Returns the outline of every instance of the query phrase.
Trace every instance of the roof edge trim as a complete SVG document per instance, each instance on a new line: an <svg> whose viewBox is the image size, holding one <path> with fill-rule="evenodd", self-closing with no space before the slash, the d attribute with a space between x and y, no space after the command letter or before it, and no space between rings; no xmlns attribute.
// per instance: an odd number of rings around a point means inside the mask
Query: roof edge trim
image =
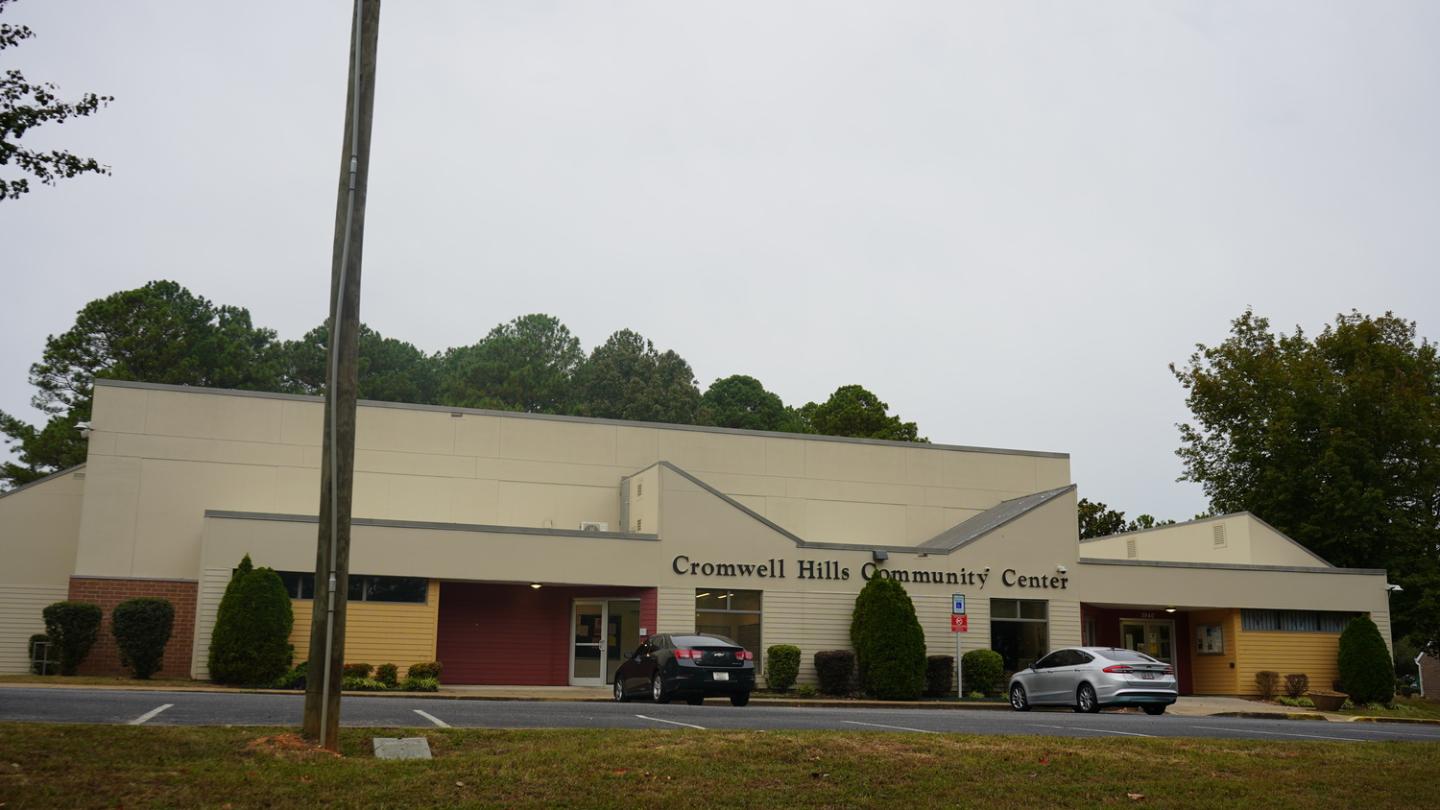
<svg viewBox="0 0 1440 810"><path fill-rule="evenodd" d="M84 462L46 475L40 478L6 491L0 492L0 499L5 498L64 476L68 474L82 470L87 466Z"/></svg>
<svg viewBox="0 0 1440 810"><path fill-rule="evenodd" d="M352 518L352 525L385 528L423 529L428 530L512 534L590 539L615 539L645 541L658 541L660 536L653 534L622 532L604 532L531 527L422 521L416 521L362 518ZM250 512L206 509L203 516L208 519L247 520L318 524L319 516L275 513Z"/></svg>
<svg viewBox="0 0 1440 810"><path fill-rule="evenodd" d="M1386 569L1371 569L1328 567L1319 567L1226 563L1206 563L1131 559L1117 560L1084 557L1078 559L1078 564L1197 569L1208 569L1308 573L1383 576L1387 575Z"/></svg>

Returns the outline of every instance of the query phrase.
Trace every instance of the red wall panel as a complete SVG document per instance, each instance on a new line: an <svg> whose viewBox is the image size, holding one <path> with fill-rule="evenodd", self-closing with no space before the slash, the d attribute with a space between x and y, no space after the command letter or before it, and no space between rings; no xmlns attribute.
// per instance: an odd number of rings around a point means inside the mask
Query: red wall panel
<svg viewBox="0 0 1440 810"><path fill-rule="evenodd" d="M572 600L585 597L640 598L640 625L653 634L656 625L657 597L655 589L572 586L547 586L537 590L524 585L457 582L441 582L437 656L443 666L442 681L452 684L534 685L568 685Z"/></svg>

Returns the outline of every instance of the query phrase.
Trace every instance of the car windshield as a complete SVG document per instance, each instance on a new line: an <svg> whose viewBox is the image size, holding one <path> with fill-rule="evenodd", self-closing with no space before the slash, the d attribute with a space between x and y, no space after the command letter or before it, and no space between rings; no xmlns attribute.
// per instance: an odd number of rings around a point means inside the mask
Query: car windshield
<svg viewBox="0 0 1440 810"><path fill-rule="evenodd" d="M1126 649L1112 649L1101 652L1101 655L1113 661L1118 661L1122 662L1129 661L1147 663L1161 663L1158 660L1140 652Z"/></svg>
<svg viewBox="0 0 1440 810"><path fill-rule="evenodd" d="M726 638L719 636L678 635L670 637L675 647L686 648L692 647L725 646L738 647L738 645Z"/></svg>

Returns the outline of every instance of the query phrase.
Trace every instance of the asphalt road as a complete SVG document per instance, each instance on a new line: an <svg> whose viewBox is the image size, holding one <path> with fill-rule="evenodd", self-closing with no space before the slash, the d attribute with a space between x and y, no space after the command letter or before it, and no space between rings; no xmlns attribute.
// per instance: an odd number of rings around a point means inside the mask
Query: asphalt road
<svg viewBox="0 0 1440 810"><path fill-rule="evenodd" d="M1056 709L1027 712L888 708L767 707L757 703L738 709L719 699L702 706L658 705L643 700L625 703L460 700L419 697L345 697L341 722L350 727L413 728L417 727L685 729L818 729L868 732L1019 734L1088 737L1192 737L1361 742L1402 741L1440 741L1440 726L1397 724L1349 723L1213 717L1150 716L1128 713L1077 714ZM0 721L166 725L299 725L304 697L286 694L167 692L0 687Z"/></svg>

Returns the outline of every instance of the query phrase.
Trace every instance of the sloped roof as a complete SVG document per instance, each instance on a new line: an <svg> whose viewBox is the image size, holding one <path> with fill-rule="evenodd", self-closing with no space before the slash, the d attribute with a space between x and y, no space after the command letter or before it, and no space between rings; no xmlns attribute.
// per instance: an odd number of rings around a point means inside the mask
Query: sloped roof
<svg viewBox="0 0 1440 810"><path fill-rule="evenodd" d="M1067 486L1031 494L1004 501L948 529L920 544L918 548L948 553L965 545L1047 503L1057 497L1073 490L1076 486L1072 484Z"/></svg>

